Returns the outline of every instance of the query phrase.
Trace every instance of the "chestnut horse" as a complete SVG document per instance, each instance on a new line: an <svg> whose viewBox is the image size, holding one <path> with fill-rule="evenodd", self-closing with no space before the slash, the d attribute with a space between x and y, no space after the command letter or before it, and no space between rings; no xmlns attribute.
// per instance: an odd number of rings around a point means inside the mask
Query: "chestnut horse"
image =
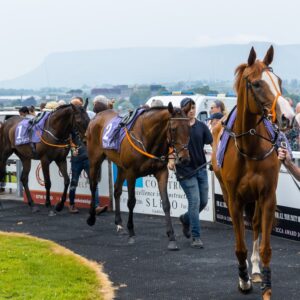
<svg viewBox="0 0 300 300"><path fill-rule="evenodd" d="M252 47L247 64L238 65L235 73L236 77L235 87L237 92L237 114L235 122L231 130L227 128L230 135L222 166L217 166L216 155L219 140L222 133L221 126L215 127L213 134L214 140L212 162L215 173L220 183L224 199L228 207L232 221L235 235L236 246L235 251L239 264L239 289L243 292L249 292L252 288L252 282L248 274L247 251L245 240L245 234L243 214L244 208L250 207L252 212L253 242L253 252L251 259L253 266L253 281L262 281L261 286L263 300L271 298L271 271L270 267L271 255L270 237L273 224L276 206L276 190L280 165L275 148L276 141L271 138L264 124L264 119L270 118L281 127L291 127L294 120L294 114L287 100L281 96L281 79L274 74L269 66L273 59L274 51L272 45L267 52L263 61L256 60L256 53ZM259 256L262 262L262 277L260 279ZM277 125L273 124L274 131L278 129ZM259 246L259 235L261 231L261 242Z"/></svg>
<svg viewBox="0 0 300 300"><path fill-rule="evenodd" d="M95 192L101 168L102 163L106 157L117 165L118 172L114 190L115 206L115 222L118 231L123 229L120 211L120 198L122 191L122 185L126 178L128 185L128 202L129 214L127 226L129 234L129 243L134 243L134 237L133 210L136 204L135 191L135 186L136 178L153 174L157 180L163 208L165 215L167 230L167 234L169 238L168 250L174 250L178 249L170 216L170 204L167 192L168 171L167 166L169 148L177 160L183 163L189 161L189 154L187 148L189 140L189 123L185 113L180 108L174 108L170 102L168 107L157 107L145 110L145 112L138 117L129 133L122 142L120 147L120 151L103 149L102 140L103 131L106 125L118 114L112 110L108 110L100 113L91 121L87 131L87 142L88 154L90 162L90 183L92 198L89 217L87 222L91 227L95 222Z"/></svg>
<svg viewBox="0 0 300 300"><path fill-rule="evenodd" d="M23 167L21 179L28 201L29 206L31 207L33 212L37 212L38 208L34 204L28 186L28 177L31 167L31 159L37 159L41 161L42 169L45 182L46 194L46 205L49 209L49 216L55 215L51 207L50 195L51 181L50 182L49 165L54 160L64 178L64 190L62 196L61 204L55 209L61 210L65 201L70 180L68 175L66 158L70 148L70 135L73 130L83 138L89 122L89 118L86 112L87 100L85 106L81 107L75 106L71 104L65 105L59 107L51 113L45 123L45 127L41 136L41 142L35 144L35 146L30 144L18 145L15 144L15 132L17 126L24 118L18 116L10 118L0 126L0 139L1 143L0 150L0 182L4 180L7 160L9 156L15 153L21 160Z"/></svg>

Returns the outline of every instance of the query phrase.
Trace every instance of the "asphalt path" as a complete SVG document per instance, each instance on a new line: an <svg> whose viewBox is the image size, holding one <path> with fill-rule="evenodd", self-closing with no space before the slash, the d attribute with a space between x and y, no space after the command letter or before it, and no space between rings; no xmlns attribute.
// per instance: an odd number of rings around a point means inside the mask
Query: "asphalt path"
<svg viewBox="0 0 300 300"><path fill-rule="evenodd" d="M172 218L180 251L171 252L167 250L167 238L165 232L165 223L163 217L134 214L134 220L137 238L135 244L131 245L127 244L127 236L117 234L114 222L114 215L111 211L97 217L96 226L90 227L85 223L88 213L87 209L81 209L79 214L72 215L65 209L55 217L48 217L46 208L42 207L39 213L33 214L23 202L11 200L2 200L3 207L0 211L0 230L28 233L43 238L52 240L87 258L103 264L105 272L109 275L110 279L117 288L117 299L144 299L168 299L172 300L177 299L192 300L196 299L247 300L261 299L259 284L255 284L252 293L245 295L240 294L237 288L238 282L237 263L234 252L234 240L232 228L225 225L201 221L202 239L205 245L204 249L194 249L190 247L190 241L183 236L178 218ZM282 299L295 300L300 299L300 243L272 236L272 243L273 253L271 265L272 271L273 299ZM251 251L251 231L246 232L248 247ZM123 220L125 225L127 220L127 214L123 212Z"/></svg>

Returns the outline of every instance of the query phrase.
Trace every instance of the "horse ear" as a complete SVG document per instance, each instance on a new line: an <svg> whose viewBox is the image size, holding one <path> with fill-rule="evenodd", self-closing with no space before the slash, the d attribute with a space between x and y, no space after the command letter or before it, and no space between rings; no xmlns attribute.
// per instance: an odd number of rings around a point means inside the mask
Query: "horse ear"
<svg viewBox="0 0 300 300"><path fill-rule="evenodd" d="M266 66L268 66L272 63L274 54L274 49L272 45L271 45L267 52L263 61Z"/></svg>
<svg viewBox="0 0 300 300"><path fill-rule="evenodd" d="M248 59L248 66L252 66L254 63L256 59L256 53L254 49L254 47L252 47L250 51L250 53Z"/></svg>
<svg viewBox="0 0 300 300"><path fill-rule="evenodd" d="M172 102L169 102L168 106L168 110L172 115L174 112L174 108L172 104Z"/></svg>
<svg viewBox="0 0 300 300"><path fill-rule="evenodd" d="M88 102L88 98L86 98L84 106L84 109L87 110Z"/></svg>

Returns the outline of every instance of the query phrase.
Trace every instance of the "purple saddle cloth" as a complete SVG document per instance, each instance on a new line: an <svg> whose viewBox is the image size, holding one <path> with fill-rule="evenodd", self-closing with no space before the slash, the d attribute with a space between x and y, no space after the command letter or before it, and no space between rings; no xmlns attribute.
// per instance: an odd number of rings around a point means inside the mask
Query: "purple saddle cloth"
<svg viewBox="0 0 300 300"><path fill-rule="evenodd" d="M41 134L42 136L42 131L45 125L45 123L48 118L50 114L50 112L44 112L39 121L36 124L32 125L32 122L34 122L34 119L26 119L26 118L20 122L17 126L15 130L15 145L21 145L31 143L39 143L41 139L40 138Z"/></svg>
<svg viewBox="0 0 300 300"><path fill-rule="evenodd" d="M230 135L228 131L224 130L220 139L218 146L216 155L217 163L218 167L222 167L223 162ZM280 147L282 142L285 142L286 144L291 157L292 157L292 151L290 145L286 136L283 132L280 131L277 139L276 144L279 148ZM234 123L237 115L237 108L235 107L232 112L229 116L229 119L226 126L228 129L232 129ZM271 139L275 139L275 133L272 124L268 119L264 119L263 122L271 137Z"/></svg>
<svg viewBox="0 0 300 300"><path fill-rule="evenodd" d="M125 132L124 127L121 127L120 124L123 119L124 118L120 116L116 116L108 123L104 129L102 139L102 144L104 149L117 150L119 153L121 144L124 138L126 133ZM139 109L136 113L134 117L126 126L127 129L130 130L134 124L136 120L145 110L146 109Z"/></svg>

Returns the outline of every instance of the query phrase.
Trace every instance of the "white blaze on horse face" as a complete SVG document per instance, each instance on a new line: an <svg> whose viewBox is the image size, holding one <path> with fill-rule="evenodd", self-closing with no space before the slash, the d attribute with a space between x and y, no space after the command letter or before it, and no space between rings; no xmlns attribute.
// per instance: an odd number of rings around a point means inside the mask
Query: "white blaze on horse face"
<svg viewBox="0 0 300 300"><path fill-rule="evenodd" d="M278 98L276 106L276 112L278 112L280 118L283 114L286 119L288 119L291 123L293 119L295 115L295 114L292 108L289 103L285 98L280 95ZM262 80L266 82L269 87L270 90L274 96L275 101L276 97L280 91L279 81L278 77L271 72L267 71L266 71L262 73Z"/></svg>

